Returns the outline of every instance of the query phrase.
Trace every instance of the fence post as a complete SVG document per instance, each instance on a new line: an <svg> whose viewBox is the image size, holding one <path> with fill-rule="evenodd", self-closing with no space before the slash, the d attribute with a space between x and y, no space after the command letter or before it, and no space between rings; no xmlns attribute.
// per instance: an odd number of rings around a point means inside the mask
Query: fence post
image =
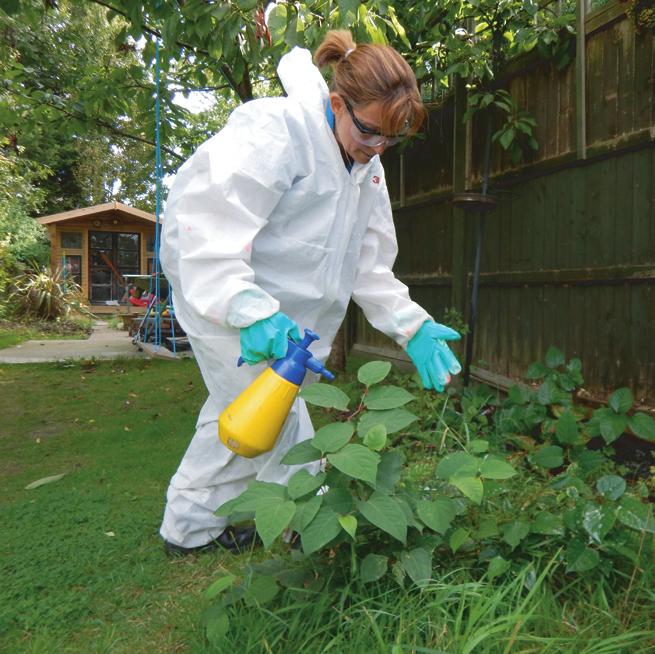
<svg viewBox="0 0 655 654"><path fill-rule="evenodd" d="M585 23L587 6L587 0L577 0L576 59L576 145L577 159L586 159L586 43Z"/></svg>
<svg viewBox="0 0 655 654"><path fill-rule="evenodd" d="M466 187L468 156L468 139L469 125L463 122L463 115L466 110L467 94L464 80L457 75L455 89L455 98L453 130L454 141L453 154L453 193L463 192ZM452 235L451 305L465 316L466 310L466 292L467 280L465 236L465 213L462 209L453 207L452 214L453 226Z"/></svg>

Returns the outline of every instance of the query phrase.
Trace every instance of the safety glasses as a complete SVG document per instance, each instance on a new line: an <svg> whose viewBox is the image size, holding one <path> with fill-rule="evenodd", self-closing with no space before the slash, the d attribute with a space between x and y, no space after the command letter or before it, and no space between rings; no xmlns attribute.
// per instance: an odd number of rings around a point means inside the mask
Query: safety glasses
<svg viewBox="0 0 655 654"><path fill-rule="evenodd" d="M387 136L382 134L378 131L365 126L358 120L350 103L346 98L343 98L347 110L351 118L353 125L352 124L351 134L355 141L362 145L372 148L381 147L379 146L389 147L399 142L405 138L405 135L393 136Z"/></svg>

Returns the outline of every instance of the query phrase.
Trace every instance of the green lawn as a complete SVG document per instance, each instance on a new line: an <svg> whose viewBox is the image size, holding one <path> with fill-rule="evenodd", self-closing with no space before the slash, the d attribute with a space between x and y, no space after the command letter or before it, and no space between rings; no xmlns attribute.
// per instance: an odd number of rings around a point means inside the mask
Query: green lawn
<svg viewBox="0 0 655 654"><path fill-rule="evenodd" d="M85 318L78 323L68 322L64 324L50 323L27 323L0 321L0 349L12 347L28 340L65 339L88 339L93 320Z"/></svg>
<svg viewBox="0 0 655 654"><path fill-rule="evenodd" d="M264 607L235 605L229 616L230 630L222 646L214 650L205 642L202 624L203 594L213 580L228 572L241 575L245 561L264 559L263 552L238 557L217 552L179 559L165 557L158 532L167 484L187 445L206 392L194 361L133 360L84 365L70 363L0 367L0 580L0 652L79 653L281 652L390 653L507 654L513 653L632 654L653 651L655 596L652 590L652 569L636 569L623 588L611 593L604 585L567 582L567 586L536 578L531 567L500 585L489 583L446 561L437 562L438 581L425 590L399 589L394 583L348 588L338 593L316 593L309 587L286 593ZM64 473L63 479L29 491L24 488L37 479Z"/></svg>

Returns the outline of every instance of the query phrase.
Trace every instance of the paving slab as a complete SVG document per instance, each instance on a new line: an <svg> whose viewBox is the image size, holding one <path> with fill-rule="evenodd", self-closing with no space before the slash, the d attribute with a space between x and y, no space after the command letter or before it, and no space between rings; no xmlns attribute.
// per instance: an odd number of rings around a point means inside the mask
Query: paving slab
<svg viewBox="0 0 655 654"><path fill-rule="evenodd" d="M105 321L97 321L89 338L82 340L31 340L12 347L0 350L0 363L40 363L76 359L150 358L154 356L164 356L172 359L172 353L162 346L156 348L149 346L146 352L133 344L132 339L128 332L110 329Z"/></svg>

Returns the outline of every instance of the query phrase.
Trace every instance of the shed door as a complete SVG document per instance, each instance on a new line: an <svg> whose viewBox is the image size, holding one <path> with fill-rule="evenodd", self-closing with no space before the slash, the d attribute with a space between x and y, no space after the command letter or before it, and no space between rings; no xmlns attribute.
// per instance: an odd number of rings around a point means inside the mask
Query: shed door
<svg viewBox="0 0 655 654"><path fill-rule="evenodd" d="M121 301L125 293L125 289L122 275L129 274L140 274L140 235L135 233L111 232L89 231L89 262L90 302L95 303L103 303L111 301Z"/></svg>

